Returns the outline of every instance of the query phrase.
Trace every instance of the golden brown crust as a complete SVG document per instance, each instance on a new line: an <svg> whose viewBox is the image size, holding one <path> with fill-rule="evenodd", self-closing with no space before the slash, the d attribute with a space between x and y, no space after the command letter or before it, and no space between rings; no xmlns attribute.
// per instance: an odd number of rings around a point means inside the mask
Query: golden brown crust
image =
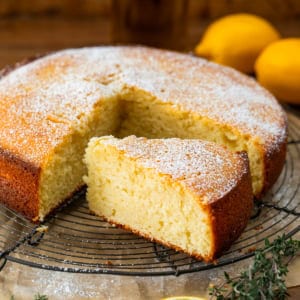
<svg viewBox="0 0 300 300"><path fill-rule="evenodd" d="M213 249L211 259L214 259L221 255L221 253L228 249L232 244L241 234L245 228L251 215L253 204L252 187L251 185L250 172L247 172L242 175L240 182L225 196L217 201L211 203L211 204L208 208L210 215L213 235ZM247 158L246 154L242 153Z"/></svg>
<svg viewBox="0 0 300 300"><path fill-rule="evenodd" d="M12 209L24 215L29 219L34 220L38 215L38 210L39 202L38 195L40 172L41 172L40 168L15 156L6 150L0 149L0 201Z"/></svg>
<svg viewBox="0 0 300 300"><path fill-rule="evenodd" d="M286 155L286 150L287 141L286 140L276 147L272 153L266 153L264 156L264 166L265 164L264 183L262 193L256 198L261 198L272 186L276 181L281 173L282 170L285 163Z"/></svg>
<svg viewBox="0 0 300 300"><path fill-rule="evenodd" d="M38 197L39 181L41 169L35 165L29 162L26 162L14 154L10 151L0 148L0 201L10 208L25 216L27 218L33 222L37 222L39 218L39 201ZM27 58L13 65L9 65L3 68L0 72L0 79L21 66L26 65L44 55L35 55L37 56Z"/></svg>

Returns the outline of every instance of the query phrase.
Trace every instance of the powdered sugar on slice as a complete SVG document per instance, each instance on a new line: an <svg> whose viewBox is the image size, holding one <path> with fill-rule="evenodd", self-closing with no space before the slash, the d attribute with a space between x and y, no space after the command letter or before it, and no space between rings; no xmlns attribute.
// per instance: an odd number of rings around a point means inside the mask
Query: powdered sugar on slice
<svg viewBox="0 0 300 300"><path fill-rule="evenodd" d="M210 202L223 196L233 188L241 179L244 173L248 172L248 161L240 155L229 151L220 146L216 146L215 144L198 140L184 140L175 138L167 139L154 139L138 138L134 136L130 136L123 139L119 139L111 137L95 138L91 140L91 145L98 144L110 145L125 153L124 155L132 158L146 168L154 169L157 172L169 176L174 180L179 182Z"/></svg>

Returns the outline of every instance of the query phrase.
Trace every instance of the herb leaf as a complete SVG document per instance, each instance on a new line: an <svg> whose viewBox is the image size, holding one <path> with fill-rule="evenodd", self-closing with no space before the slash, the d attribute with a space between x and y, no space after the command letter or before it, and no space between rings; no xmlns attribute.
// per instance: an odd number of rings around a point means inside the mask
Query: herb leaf
<svg viewBox="0 0 300 300"><path fill-rule="evenodd" d="M264 248L256 250L253 262L246 271L244 271L237 277L233 278L232 279L228 273L224 272L225 282L219 286L213 286L209 288L209 294L212 299L222 300L237 299L254 299L264 299L268 300L275 299L283 300L288 296L284 278L288 272L287 266L289 262L297 253L300 249L300 241L289 238L288 240L284 234L274 240L272 243L266 238Z"/></svg>
<svg viewBox="0 0 300 300"><path fill-rule="evenodd" d="M38 294L34 296L34 300L48 300L48 297L45 295L40 295L38 292Z"/></svg>

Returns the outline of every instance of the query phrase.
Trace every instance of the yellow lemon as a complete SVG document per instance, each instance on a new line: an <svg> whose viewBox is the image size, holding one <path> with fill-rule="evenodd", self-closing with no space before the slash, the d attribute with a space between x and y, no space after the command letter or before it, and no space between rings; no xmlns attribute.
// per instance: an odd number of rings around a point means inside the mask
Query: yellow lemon
<svg viewBox="0 0 300 300"><path fill-rule="evenodd" d="M258 58L255 64L255 69L258 81L280 100L296 104L300 104L300 38L289 38L280 40L269 45L261 54Z"/></svg>
<svg viewBox="0 0 300 300"><path fill-rule="evenodd" d="M261 51L269 44L279 39L280 35L274 27L269 22L262 18L254 15L246 14L236 14L226 16L212 23L207 29L202 39L195 49L195 54L201 56L218 63L232 67L244 73L252 73L254 70L254 62Z"/></svg>

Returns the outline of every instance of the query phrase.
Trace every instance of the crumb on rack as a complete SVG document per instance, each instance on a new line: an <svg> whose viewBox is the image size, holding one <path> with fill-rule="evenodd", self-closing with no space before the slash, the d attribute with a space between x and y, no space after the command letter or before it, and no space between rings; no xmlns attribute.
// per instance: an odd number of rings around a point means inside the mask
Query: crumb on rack
<svg viewBox="0 0 300 300"><path fill-rule="evenodd" d="M37 232L44 233L48 231L48 226L44 225L42 225L36 228L36 230Z"/></svg>

